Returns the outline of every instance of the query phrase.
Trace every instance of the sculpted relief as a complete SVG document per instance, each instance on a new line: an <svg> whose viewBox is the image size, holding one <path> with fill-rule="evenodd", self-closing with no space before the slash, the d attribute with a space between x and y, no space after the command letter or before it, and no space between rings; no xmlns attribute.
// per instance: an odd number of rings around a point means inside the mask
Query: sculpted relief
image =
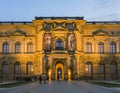
<svg viewBox="0 0 120 93"><path fill-rule="evenodd" d="M74 22L70 23L60 22L53 22L49 23L45 22L43 24L42 23L42 30L46 30L44 31L48 32L53 29L53 30L60 29L69 30L70 32L75 30L76 28L76 24ZM39 28L40 30L41 26L38 26L38 30Z"/></svg>

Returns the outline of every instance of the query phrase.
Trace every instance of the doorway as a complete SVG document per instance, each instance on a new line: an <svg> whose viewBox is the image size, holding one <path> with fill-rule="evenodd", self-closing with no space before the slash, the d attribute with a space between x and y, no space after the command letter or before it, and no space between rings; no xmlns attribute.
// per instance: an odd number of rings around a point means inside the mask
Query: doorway
<svg viewBox="0 0 120 93"><path fill-rule="evenodd" d="M56 75L55 76L57 81L58 78L58 76L60 80L63 80L64 78L64 65L61 63L57 63L56 66Z"/></svg>

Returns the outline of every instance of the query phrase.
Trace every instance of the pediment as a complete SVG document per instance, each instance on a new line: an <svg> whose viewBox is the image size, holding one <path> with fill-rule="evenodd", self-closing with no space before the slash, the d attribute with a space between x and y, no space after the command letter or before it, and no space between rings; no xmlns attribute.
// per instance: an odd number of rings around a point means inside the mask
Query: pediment
<svg viewBox="0 0 120 93"><path fill-rule="evenodd" d="M21 36L26 35L26 34L27 33L22 30L18 29L14 31L10 34L17 36Z"/></svg>
<svg viewBox="0 0 120 93"><path fill-rule="evenodd" d="M108 32L105 31L101 29L100 29L98 30L97 30L92 33L93 35L104 36L109 35Z"/></svg>

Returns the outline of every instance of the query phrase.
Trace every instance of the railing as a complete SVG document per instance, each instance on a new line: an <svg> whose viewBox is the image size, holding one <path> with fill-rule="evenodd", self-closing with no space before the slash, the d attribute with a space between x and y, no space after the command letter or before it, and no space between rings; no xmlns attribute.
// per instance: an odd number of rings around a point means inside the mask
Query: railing
<svg viewBox="0 0 120 93"><path fill-rule="evenodd" d="M120 21L88 21L87 24L120 24Z"/></svg>
<svg viewBox="0 0 120 93"><path fill-rule="evenodd" d="M28 24L32 24L32 22L30 21L0 21L0 24L25 24L23 25Z"/></svg>

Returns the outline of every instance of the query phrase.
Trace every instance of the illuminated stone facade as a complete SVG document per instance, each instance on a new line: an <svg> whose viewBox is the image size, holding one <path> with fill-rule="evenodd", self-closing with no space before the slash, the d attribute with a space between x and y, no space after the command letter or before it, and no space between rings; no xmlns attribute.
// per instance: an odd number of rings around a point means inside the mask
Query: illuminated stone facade
<svg viewBox="0 0 120 93"><path fill-rule="evenodd" d="M14 79L19 76L25 77L34 76L45 75L50 79L57 79L58 75L61 79L96 79L101 80L106 79L108 80L119 79L120 73L120 23L118 22L88 22L81 17L37 17L31 22L0 22L0 76L1 80L10 80Z"/></svg>

